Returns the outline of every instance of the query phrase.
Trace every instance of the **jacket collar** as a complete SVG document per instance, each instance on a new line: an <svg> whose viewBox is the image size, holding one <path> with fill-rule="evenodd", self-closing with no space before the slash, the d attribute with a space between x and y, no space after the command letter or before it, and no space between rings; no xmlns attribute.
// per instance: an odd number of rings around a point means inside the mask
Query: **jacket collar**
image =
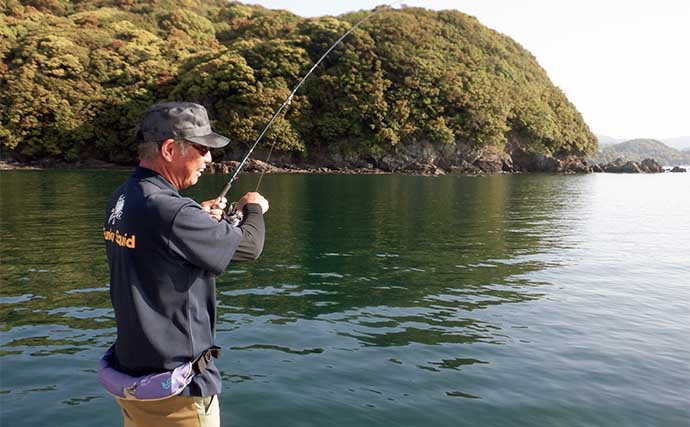
<svg viewBox="0 0 690 427"><path fill-rule="evenodd" d="M135 179L139 180L143 180L151 183L162 189L169 189L174 191L177 193L178 191L172 183L171 183L161 175L154 171L145 167L137 166L132 176Z"/></svg>

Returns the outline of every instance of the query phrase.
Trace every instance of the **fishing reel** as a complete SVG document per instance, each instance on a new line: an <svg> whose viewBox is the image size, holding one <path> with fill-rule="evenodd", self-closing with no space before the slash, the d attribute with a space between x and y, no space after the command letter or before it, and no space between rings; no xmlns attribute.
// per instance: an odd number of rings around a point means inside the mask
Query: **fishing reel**
<svg viewBox="0 0 690 427"><path fill-rule="evenodd" d="M226 218L232 225L237 226L241 223L244 218L242 211L237 210L236 206L236 202L231 202L228 208L228 213L225 214Z"/></svg>

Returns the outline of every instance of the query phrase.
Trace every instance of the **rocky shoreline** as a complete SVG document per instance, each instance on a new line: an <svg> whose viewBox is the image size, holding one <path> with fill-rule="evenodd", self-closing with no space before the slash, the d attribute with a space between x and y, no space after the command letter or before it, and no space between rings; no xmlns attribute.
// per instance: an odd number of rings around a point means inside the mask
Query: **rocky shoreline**
<svg viewBox="0 0 690 427"><path fill-rule="evenodd" d="M445 170L433 164L417 164L396 170L387 170L374 167L336 166L303 165L287 164L279 166L250 158L245 164L243 172L250 173L319 173L342 174L389 174L396 173L425 176L441 176L449 174L468 175L478 175L502 173L563 173L567 174L584 173L644 173L687 172L687 170L678 166L666 169L653 159L646 159L640 162L625 161L621 159L602 166L596 164L588 165L566 165L565 169L562 165L545 160L545 167L541 170L533 170L527 171L499 169L490 164L471 165L459 167L455 166ZM237 167L240 161L229 161L225 162L214 162L206 170L211 173L231 174Z"/></svg>
<svg viewBox="0 0 690 427"><path fill-rule="evenodd" d="M81 162L69 163L57 161L50 159L45 159L29 162L21 162L11 159L0 159L0 170L130 170L134 165L123 165L96 160L88 160Z"/></svg>
<svg viewBox="0 0 690 427"><path fill-rule="evenodd" d="M427 176L440 176L449 174L466 175L477 175L503 173L552 173L577 174L598 172L609 173L645 173L688 172L685 168L677 166L667 170L654 159L649 158L638 162L619 159L604 165L600 165L593 161L574 156L558 158L542 154L530 154L518 149L513 149L510 153L490 147L472 151L456 147L452 148L421 144L410 149L369 158L350 157L337 154L310 162L300 161L296 162L288 156L279 156L270 163L252 158L245 163L243 173L319 173L342 174L389 174L394 173ZM133 165L121 165L94 160L72 163L57 162L46 159L29 163L23 163L6 159L0 159L0 170L88 169L99 170L130 170ZM212 162L206 170L210 173L231 173L238 167L239 161Z"/></svg>
<svg viewBox="0 0 690 427"><path fill-rule="evenodd" d="M389 153L365 158L335 154L311 162L295 161L287 156L275 158L269 163L256 159L265 157L258 153L244 164L243 172L278 173L323 173L346 174L378 174L395 173L428 176L440 176L449 174L472 175L503 173L561 173L568 174L602 172L609 173L645 173L686 172L686 169L677 166L667 170L660 163L653 159L648 159L638 162L619 159L604 165L599 165L594 161L575 156L555 157L542 154L530 154L518 148L512 148L505 151L490 147L472 150L461 146L447 147L429 144L419 144L414 146L399 149L397 153ZM231 173L238 167L238 160L212 163L207 170L212 173Z"/></svg>

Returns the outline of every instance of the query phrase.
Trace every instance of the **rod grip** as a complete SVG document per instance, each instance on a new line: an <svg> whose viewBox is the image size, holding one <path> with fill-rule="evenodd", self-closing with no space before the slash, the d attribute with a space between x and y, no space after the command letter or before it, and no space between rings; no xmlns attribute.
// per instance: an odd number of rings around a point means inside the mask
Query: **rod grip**
<svg viewBox="0 0 690 427"><path fill-rule="evenodd" d="M218 197L221 198L225 197L230 190L232 186L232 178L225 186Z"/></svg>

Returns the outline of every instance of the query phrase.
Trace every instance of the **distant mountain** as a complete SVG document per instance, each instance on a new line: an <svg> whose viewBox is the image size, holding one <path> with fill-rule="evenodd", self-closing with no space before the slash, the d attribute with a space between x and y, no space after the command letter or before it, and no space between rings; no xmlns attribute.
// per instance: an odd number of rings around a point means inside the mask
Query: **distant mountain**
<svg viewBox="0 0 690 427"><path fill-rule="evenodd" d="M665 144L673 148L684 151L690 149L690 136L683 136L679 137L669 138L662 140Z"/></svg>
<svg viewBox="0 0 690 427"><path fill-rule="evenodd" d="M611 137L604 135L597 135L599 134L595 135L598 141L599 146L611 145L619 143L625 141L624 139L619 139Z"/></svg>
<svg viewBox="0 0 690 427"><path fill-rule="evenodd" d="M690 164L690 152L682 152L674 148L669 147L660 141L651 139L635 139L616 144L601 147L596 159L597 163L608 163L620 157L626 160L636 161L640 161L646 158L652 158L656 160L664 166L685 165Z"/></svg>

